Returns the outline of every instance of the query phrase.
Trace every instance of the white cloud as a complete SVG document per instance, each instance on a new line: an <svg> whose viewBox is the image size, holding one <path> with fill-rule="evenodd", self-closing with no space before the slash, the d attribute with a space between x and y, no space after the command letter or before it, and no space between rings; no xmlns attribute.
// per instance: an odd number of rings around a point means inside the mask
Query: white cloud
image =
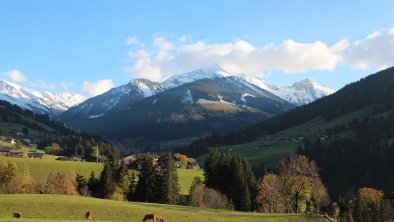
<svg viewBox="0 0 394 222"><path fill-rule="evenodd" d="M349 48L344 53L345 62L349 64L355 68L364 69L372 66L378 69L382 67L387 67L394 64L394 28L374 32L368 35L364 39L358 40L353 42Z"/></svg>
<svg viewBox="0 0 394 222"><path fill-rule="evenodd" d="M63 82L62 81L61 86L64 92L70 92L70 87L75 83L71 82Z"/></svg>
<svg viewBox="0 0 394 222"><path fill-rule="evenodd" d="M36 88L39 88L47 90L52 89L54 89L56 86L53 84L49 84L47 83L43 80L38 80L37 83L32 83L32 86Z"/></svg>
<svg viewBox="0 0 394 222"><path fill-rule="evenodd" d="M17 70L10 70L12 71L8 71L6 74L9 78L16 82L26 82L27 80L27 78L21 71Z"/></svg>
<svg viewBox="0 0 394 222"><path fill-rule="evenodd" d="M160 50L167 51L171 49L172 49L173 45L173 44L168 41L163 37L158 36L154 38L154 46L156 47Z"/></svg>
<svg viewBox="0 0 394 222"><path fill-rule="evenodd" d="M188 36L184 35L180 37L179 36L179 40L178 38L179 42L184 43L188 42L189 40L190 42L190 38Z"/></svg>
<svg viewBox="0 0 394 222"><path fill-rule="evenodd" d="M95 82L84 81L82 87L82 89L88 93L89 95L94 96L99 95L105 92L106 92L112 88L114 84L113 84L112 80L108 79L103 79L105 80L99 80Z"/></svg>
<svg viewBox="0 0 394 222"><path fill-rule="evenodd" d="M259 47L255 46L248 42L243 40L237 40L233 42L212 44L205 41L200 41L187 43L182 36L177 44L170 42L163 37L154 37L153 48L149 49L145 48L129 52L129 57L132 58L132 64L124 69L129 75L135 78L146 78L157 81L160 81L171 75L189 71L209 65L217 64L229 73L234 74L261 75L272 70L279 70L289 73L301 73L312 69L327 70L333 70L338 63L342 61L341 53L348 45L348 40L342 40L331 46L319 41L308 43L299 43L292 40L286 40L279 44L270 44Z"/></svg>
<svg viewBox="0 0 394 222"><path fill-rule="evenodd" d="M143 44L139 41L137 37L133 36L132 37L128 37L126 40L125 44L128 45L133 45L142 46Z"/></svg>

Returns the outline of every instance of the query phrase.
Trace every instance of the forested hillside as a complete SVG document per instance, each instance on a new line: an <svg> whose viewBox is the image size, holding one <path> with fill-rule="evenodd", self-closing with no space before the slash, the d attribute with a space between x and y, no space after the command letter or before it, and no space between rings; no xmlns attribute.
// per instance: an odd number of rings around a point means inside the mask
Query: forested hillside
<svg viewBox="0 0 394 222"><path fill-rule="evenodd" d="M325 97L307 105L299 107L260 123L254 125L239 131L225 134L214 134L206 138L194 141L192 145L185 152L196 155L206 152L208 147L237 144L241 144L253 141L262 136L267 135L271 135L290 128L303 124L316 118L321 118L328 123L331 119L337 118L350 112L359 110L365 108L371 108L372 112L367 115L372 116L377 114L386 112L393 109L394 105L392 101L394 101L394 68L389 68L355 82L346 86L332 95ZM299 132L301 136L303 132Z"/></svg>

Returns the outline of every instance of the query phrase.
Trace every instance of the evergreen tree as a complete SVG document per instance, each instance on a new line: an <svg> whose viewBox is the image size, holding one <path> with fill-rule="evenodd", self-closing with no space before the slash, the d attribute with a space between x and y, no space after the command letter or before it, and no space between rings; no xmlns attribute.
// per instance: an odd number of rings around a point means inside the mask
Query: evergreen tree
<svg viewBox="0 0 394 222"><path fill-rule="evenodd" d="M211 150L207 159L205 162L204 169L205 185L208 187L215 188L219 187L220 182L218 182L218 179L220 175L219 172L219 166L221 155L219 151L220 150L214 149L212 150Z"/></svg>
<svg viewBox="0 0 394 222"><path fill-rule="evenodd" d="M179 187L177 171L175 166L175 162L171 153L166 153L160 160L160 171L158 181L159 181L158 188L159 188L158 195L158 201L162 203L171 204L175 204L178 202L179 194Z"/></svg>
<svg viewBox="0 0 394 222"><path fill-rule="evenodd" d="M155 201L156 181L157 176L156 175L156 171L154 167L150 158L146 157L143 161L142 164L142 168L139 175L135 193L135 199L136 201L145 202L153 202Z"/></svg>
<svg viewBox="0 0 394 222"><path fill-rule="evenodd" d="M89 189L92 196L96 197L100 196L99 191L99 186L100 186L99 182L100 182L95 176L94 171L92 171L92 172L87 183L88 189Z"/></svg>
<svg viewBox="0 0 394 222"><path fill-rule="evenodd" d="M116 184L114 180L113 167L109 162L106 162L103 170L101 173L100 180L100 192L102 197L107 198L114 192L115 192L116 186Z"/></svg>
<svg viewBox="0 0 394 222"><path fill-rule="evenodd" d="M128 188L129 188L130 180L128 172L128 169L124 161L122 160L115 171L115 181L118 187L119 186L123 191L127 192Z"/></svg>
<svg viewBox="0 0 394 222"><path fill-rule="evenodd" d="M87 195L87 190L88 188L87 183L88 183L86 179L81 175L77 174L76 179L77 187L77 191L78 191L80 195L85 196Z"/></svg>
<svg viewBox="0 0 394 222"><path fill-rule="evenodd" d="M258 192L256 179L247 160L239 156L232 156L226 153L220 152L216 149L211 151L206 163L204 170L205 182L206 187L215 189L224 194L232 201L236 210L247 211L253 211L256 207L255 196L256 198Z"/></svg>
<svg viewBox="0 0 394 222"><path fill-rule="evenodd" d="M137 179L134 172L133 171L130 177L129 187L128 189L127 198L129 201L133 201L135 199L135 195L137 184Z"/></svg>

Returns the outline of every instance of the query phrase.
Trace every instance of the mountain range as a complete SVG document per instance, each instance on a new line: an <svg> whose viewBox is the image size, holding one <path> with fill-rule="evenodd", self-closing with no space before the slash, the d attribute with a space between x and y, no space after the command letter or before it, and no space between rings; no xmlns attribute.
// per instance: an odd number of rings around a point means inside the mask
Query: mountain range
<svg viewBox="0 0 394 222"><path fill-rule="evenodd" d="M127 84L116 87L100 95L87 99L80 95L68 93L55 94L47 92L39 92L5 81L0 81L0 99L5 100L11 103L38 113L44 113L63 120L69 126L87 132L118 139L131 138L149 138L149 140L168 140L206 135L210 133L221 132L228 132L239 129L284 112L297 106L309 103L334 92L328 88L320 85L312 79L306 79L295 83L288 87L279 87L264 81L258 78L244 75L236 76L229 74L218 66L212 66L171 77L160 83L144 79L135 79ZM163 129L168 130L164 134ZM110 125L111 130L107 130Z"/></svg>
<svg viewBox="0 0 394 222"><path fill-rule="evenodd" d="M213 66L202 69L198 69L194 71L178 75L173 76L161 83L155 82L145 79L137 79L133 80L127 84L114 88L105 93L89 99L77 106L73 107L65 113L66 116L73 115L86 118L92 118L104 115L108 111L121 109L145 98L165 91L197 80L227 77L233 76L217 66ZM267 91L297 106L306 104L333 93L334 90L320 85L311 78L299 81L288 87L279 87L264 81L258 78L242 75L235 78L242 82L246 82L250 85Z"/></svg>
<svg viewBox="0 0 394 222"><path fill-rule="evenodd" d="M62 93L56 94L48 92L41 92L35 91L31 89L14 84L4 80L0 80L0 99L8 102L14 105L16 105L24 109L28 109L40 114L47 114L53 117L58 116L65 111L71 107L76 105L86 100L84 96L78 94L66 93Z"/></svg>
<svg viewBox="0 0 394 222"><path fill-rule="evenodd" d="M237 77L230 76L218 78L206 78L187 83L181 85L142 99L122 108L113 109L103 114L85 117L78 113L80 107L84 104L71 108L60 116L66 123L74 127L90 133L94 133L115 139L134 138L143 138L150 141L179 139L186 137L194 137L215 132L227 132L241 128L284 112L294 107L294 105L272 94Z"/></svg>

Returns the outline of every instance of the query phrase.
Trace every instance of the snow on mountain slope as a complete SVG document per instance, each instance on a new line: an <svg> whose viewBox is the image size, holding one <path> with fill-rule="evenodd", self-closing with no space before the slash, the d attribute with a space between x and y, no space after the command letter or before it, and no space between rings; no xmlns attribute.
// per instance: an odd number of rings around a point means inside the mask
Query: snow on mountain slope
<svg viewBox="0 0 394 222"><path fill-rule="evenodd" d="M86 98L81 95L77 94L65 93L56 94L48 92L41 92L35 91L0 79L0 99L11 103L12 104L20 106L22 108L27 109L43 114L47 114L51 116L56 116L67 109L84 101Z"/></svg>
<svg viewBox="0 0 394 222"><path fill-rule="evenodd" d="M314 101L318 99L331 94L335 92L335 91L327 87L323 86L319 84L314 80L310 78L294 83L292 86L280 88L280 89L277 93L278 96L294 104L299 105L303 105Z"/></svg>
<svg viewBox="0 0 394 222"><path fill-rule="evenodd" d="M231 75L229 74L223 70L220 66L216 65L207 67L204 68L198 69L194 71L182 74L172 76L163 82L163 84L167 89L174 88L181 85L198 80L207 78L211 78L226 77Z"/></svg>
<svg viewBox="0 0 394 222"><path fill-rule="evenodd" d="M219 66L215 65L179 75L176 75L171 77L162 83L153 82L146 79L133 79L130 83L112 89L105 93L89 99L77 106L72 108L64 113L65 114L61 116L66 119L76 117L81 118L85 118L101 116L110 111L120 109L139 101L145 98L178 86L201 79L221 77L228 76L229 74L222 70Z"/></svg>
<svg viewBox="0 0 394 222"><path fill-rule="evenodd" d="M114 88L100 95L91 98L82 103L77 106L71 108L65 112L62 116L64 118L72 118L72 116L76 116L79 118L97 118L103 115L107 112L113 110L120 109L139 101L146 97L151 96L163 91L165 89L162 84L155 82L150 81L146 79L135 79L127 84Z"/></svg>
<svg viewBox="0 0 394 222"><path fill-rule="evenodd" d="M331 94L335 92L335 91L327 87L323 86L319 84L314 80L310 78L305 79L295 83L291 86L279 87L255 77L249 76L241 76L245 81L249 82L278 96L287 101L296 105L304 105L314 101L318 99Z"/></svg>
<svg viewBox="0 0 394 222"><path fill-rule="evenodd" d="M215 65L189 72L173 76L161 83L150 81L146 79L136 79L127 84L112 89L107 92L87 100L77 106L71 108L61 115L64 120L91 118L98 118L110 111L115 111L129 106L146 98L179 86L199 80L205 79L224 78L231 84L240 88L249 89L257 95L261 95L267 97L272 97L273 94L296 105L300 105L308 103L333 92L332 90L319 85L315 82L310 82L306 81L297 83L290 87L283 87L281 88L257 78L249 76L233 76L226 72L219 65ZM187 102L195 95L186 94L183 102ZM157 104L153 100L152 105ZM246 96L243 100L247 99Z"/></svg>

